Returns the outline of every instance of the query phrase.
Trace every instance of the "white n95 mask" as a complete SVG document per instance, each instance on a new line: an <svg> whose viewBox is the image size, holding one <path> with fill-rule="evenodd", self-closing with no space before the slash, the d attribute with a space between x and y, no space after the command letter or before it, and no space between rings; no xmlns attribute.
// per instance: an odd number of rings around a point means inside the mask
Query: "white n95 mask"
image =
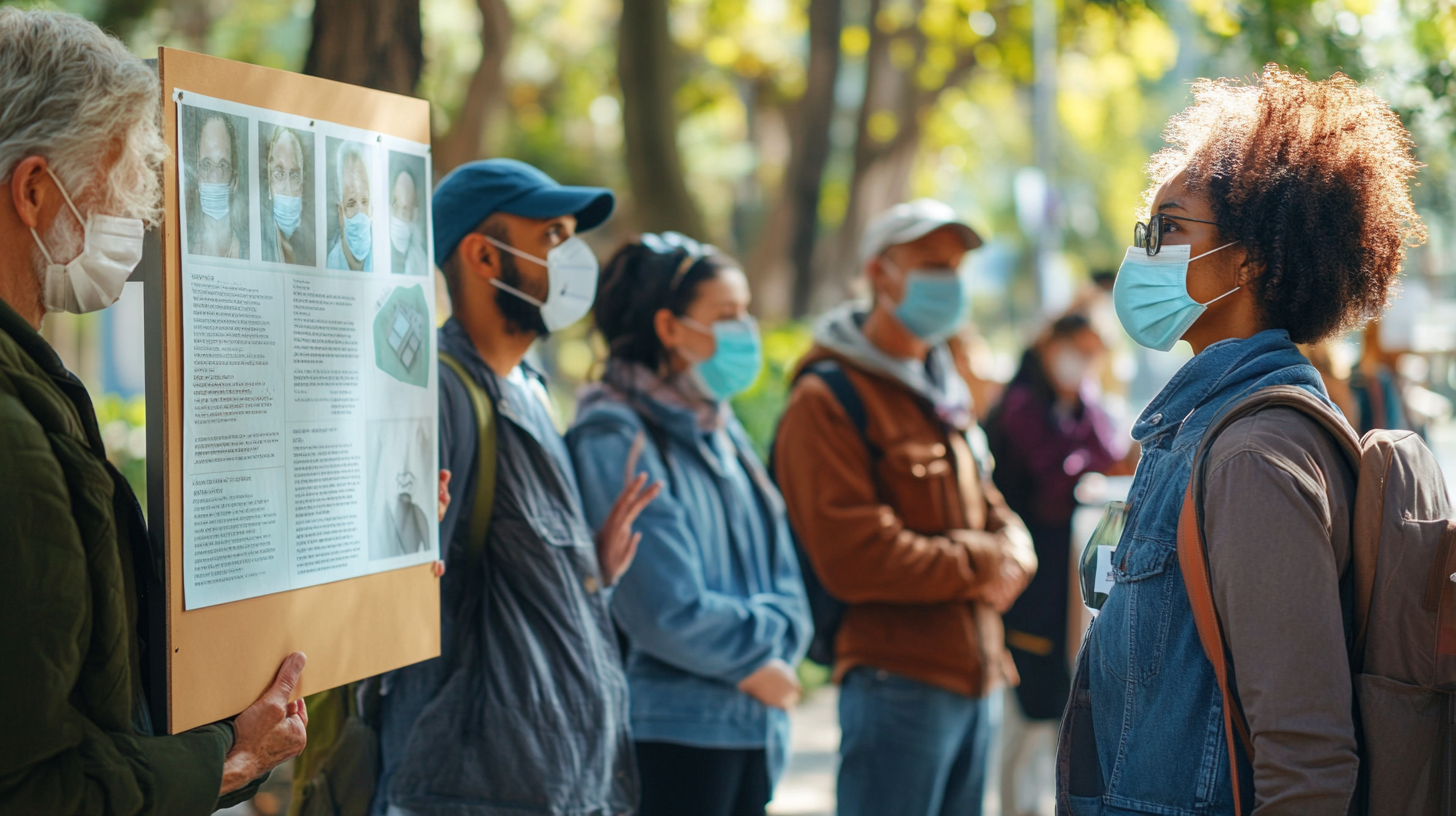
<svg viewBox="0 0 1456 816"><path fill-rule="evenodd" d="M119 298L126 282L142 257L144 226L140 219L94 214L84 219L60 181L47 166L47 171L59 188L67 205L83 228L84 244L81 253L66 264L57 263L33 227L30 231L48 264L42 281L44 305L48 312L88 313L109 307Z"/></svg>
<svg viewBox="0 0 1456 816"><path fill-rule="evenodd" d="M1205 303L1198 303L1187 292L1187 276L1190 263L1233 245L1236 240L1190 259L1191 248L1187 245L1163 245L1156 256L1148 256L1144 248L1134 246L1128 249L1117 275L1113 297L1116 313L1125 330L1140 345L1159 351L1169 351L1210 305L1238 290L1238 286Z"/></svg>
<svg viewBox="0 0 1456 816"><path fill-rule="evenodd" d="M525 293L497 279L490 280L493 285L537 307L548 331L555 332L570 326L582 319L591 310L596 294L599 271L597 259L586 242L574 236L550 250L545 260L520 251L489 236L484 236L488 241L502 250L546 267L548 274L548 294L544 302Z"/></svg>

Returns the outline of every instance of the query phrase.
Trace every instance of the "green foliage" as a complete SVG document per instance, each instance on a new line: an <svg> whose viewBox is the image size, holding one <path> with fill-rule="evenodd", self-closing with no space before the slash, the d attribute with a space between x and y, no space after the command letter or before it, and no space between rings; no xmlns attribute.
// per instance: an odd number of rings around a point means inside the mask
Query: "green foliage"
<svg viewBox="0 0 1456 816"><path fill-rule="evenodd" d="M108 458L127 480L140 500L142 507L146 509L146 411L144 398L140 396L127 399L115 394L105 394L95 400L97 419Z"/></svg>
<svg viewBox="0 0 1456 816"><path fill-rule="evenodd" d="M765 364L763 372L753 387L732 401L734 411L752 440L759 455L766 461L779 419L787 402L792 377L798 362L812 345L812 331L802 323L787 323L763 329L763 340Z"/></svg>

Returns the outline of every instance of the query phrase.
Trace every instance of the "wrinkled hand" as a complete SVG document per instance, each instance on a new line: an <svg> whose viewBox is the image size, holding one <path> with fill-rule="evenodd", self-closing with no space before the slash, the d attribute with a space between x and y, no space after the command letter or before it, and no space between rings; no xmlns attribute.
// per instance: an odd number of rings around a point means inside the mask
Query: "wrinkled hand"
<svg viewBox="0 0 1456 816"><path fill-rule="evenodd" d="M802 695L802 688L794 671L785 661L775 658L761 667L738 684L737 689L767 706L787 710L797 705Z"/></svg>
<svg viewBox="0 0 1456 816"><path fill-rule="evenodd" d="M1001 563L999 574L995 582L986 589L983 599L1000 613L1004 614L1010 609L1029 582L1029 576L1016 560L1008 558Z"/></svg>
<svg viewBox="0 0 1456 816"><path fill-rule="evenodd" d="M226 794L239 789L301 753L306 745L307 712L303 699L291 700L307 661L303 653L295 652L284 660L271 687L234 720L235 742L225 759L220 794Z"/></svg>
<svg viewBox="0 0 1456 816"><path fill-rule="evenodd" d="M639 432L631 447L624 474L624 487L608 516L596 535L596 546L601 576L606 586L614 585L630 565L642 535L633 532L632 526L639 514L661 493L661 483L648 486L648 476L645 472L634 476L645 442L645 436Z"/></svg>

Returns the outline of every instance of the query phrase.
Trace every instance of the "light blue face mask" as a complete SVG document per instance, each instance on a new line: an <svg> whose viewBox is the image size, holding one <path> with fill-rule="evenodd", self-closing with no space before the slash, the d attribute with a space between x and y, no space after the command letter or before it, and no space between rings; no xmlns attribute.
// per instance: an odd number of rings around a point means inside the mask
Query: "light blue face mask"
<svg viewBox="0 0 1456 816"><path fill-rule="evenodd" d="M198 187L199 199L203 212L206 216L215 220L224 220L228 218L230 210L231 183L199 182Z"/></svg>
<svg viewBox="0 0 1456 816"><path fill-rule="evenodd" d="M938 345L953 336L966 324L968 317L968 278L952 269L920 269L903 272L887 258L881 257L880 262L902 274L905 282L904 294L893 315L919 339L933 346Z"/></svg>
<svg viewBox="0 0 1456 816"><path fill-rule="evenodd" d="M763 366L761 337L757 324L751 317L716 321L710 328L688 317L679 317L682 323L692 329L715 337L716 350L710 358L694 363L692 373L704 395L719 401L727 400L745 391L755 383Z"/></svg>
<svg viewBox="0 0 1456 816"><path fill-rule="evenodd" d="M273 215L275 223L285 239L290 239L298 226L301 217L302 203L302 196L287 196L279 194L273 194Z"/></svg>
<svg viewBox="0 0 1456 816"><path fill-rule="evenodd" d="M345 220L345 235L350 253L359 261L367 260L372 249L372 222L370 217L361 211Z"/></svg>
<svg viewBox="0 0 1456 816"><path fill-rule="evenodd" d="M1159 351L1169 351L1210 305L1238 290L1239 286L1205 303L1197 303L1187 292L1187 276L1190 263L1239 242L1232 242L1190 259L1191 248L1187 245L1163 245L1156 256L1148 256L1144 248L1129 247L1117 274L1113 297L1115 309L1121 324L1134 341L1145 347Z"/></svg>

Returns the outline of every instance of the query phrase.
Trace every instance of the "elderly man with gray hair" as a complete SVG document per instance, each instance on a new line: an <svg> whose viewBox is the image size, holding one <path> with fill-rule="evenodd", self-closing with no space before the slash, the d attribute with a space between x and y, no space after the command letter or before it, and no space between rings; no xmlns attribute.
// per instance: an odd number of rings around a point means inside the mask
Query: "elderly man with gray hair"
<svg viewBox="0 0 1456 816"><path fill-rule="evenodd" d="M0 183L6 188L0 211L0 361L0 611L0 814L203 814L250 796L256 780L303 749L307 716L301 701L290 701L306 660L301 653L286 658L274 682L254 704L233 719L174 736L160 736L148 704L148 688L157 683L162 579L135 495L106 458L94 410L84 387L37 331L48 311L91 312L111 306L140 257L143 231L161 220L160 168L167 151L158 127L159 85L153 72L95 25L60 12L0 8Z"/></svg>
<svg viewBox="0 0 1456 816"><path fill-rule="evenodd" d="M327 267L331 269L359 271L373 271L372 256L372 194L370 176L370 148L355 142L343 141L337 153L336 168L338 190L337 213L339 234L327 257Z"/></svg>

